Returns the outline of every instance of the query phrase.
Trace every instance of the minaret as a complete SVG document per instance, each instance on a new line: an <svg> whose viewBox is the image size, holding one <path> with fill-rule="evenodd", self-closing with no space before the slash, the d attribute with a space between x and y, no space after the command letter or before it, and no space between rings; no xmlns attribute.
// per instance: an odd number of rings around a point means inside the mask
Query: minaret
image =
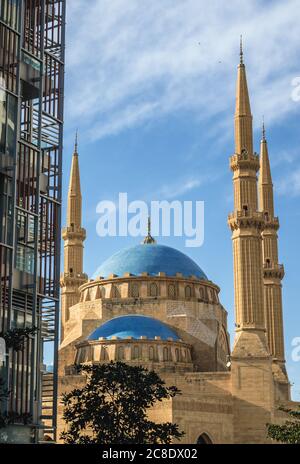
<svg viewBox="0 0 300 464"><path fill-rule="evenodd" d="M270 165L267 142L265 135L265 128L263 123L262 136L260 154L259 196L259 200L260 210L263 212L265 220L265 226L262 233L263 267L264 291L264 303L268 345L273 359L273 369L275 378L280 381L288 382L285 366L284 351L283 316L282 305L282 287L281 282L284 276L284 266L278 263L278 239L277 232L279 228L279 222L278 218L274 216L274 209L273 186Z"/></svg>
<svg viewBox="0 0 300 464"><path fill-rule="evenodd" d="M233 173L234 195L234 212L229 215L228 222L232 232L234 275L235 311L236 333L231 358L231 378L232 392L234 399L234 435L237 443L264 443L266 439L266 423L272 422L270 412L273 407L274 396L272 366L272 360L267 343L265 324L262 261L262 231L264 227L264 215L258 209L257 173L259 169L259 157L253 150L252 117L242 48L241 44L236 93L235 126L235 152L230 159L230 166Z"/></svg>
<svg viewBox="0 0 300 464"><path fill-rule="evenodd" d="M62 233L62 237L64 241L64 271L60 279L61 291L61 342L65 336L65 326L69 318L69 308L79 302L79 297L78 288L87 280L87 276L83 272L83 243L86 237L86 233L85 229L81 227L82 223L82 203L78 154L78 149L77 132L76 134L75 145L73 154L68 195L67 212L67 224Z"/></svg>
<svg viewBox="0 0 300 464"><path fill-rule="evenodd" d="M244 331L254 331L261 334L263 341L265 329L263 297L262 256L261 233L264 223L263 213L258 212L257 176L259 168L259 156L253 152L253 142L252 119L247 83L245 66L243 62L243 52L241 47L237 81L236 98L235 121L235 153L230 159L230 166L233 173L234 195L234 211L229 217L229 225L232 231L234 261L235 291L235 309L236 329L237 333Z"/></svg>

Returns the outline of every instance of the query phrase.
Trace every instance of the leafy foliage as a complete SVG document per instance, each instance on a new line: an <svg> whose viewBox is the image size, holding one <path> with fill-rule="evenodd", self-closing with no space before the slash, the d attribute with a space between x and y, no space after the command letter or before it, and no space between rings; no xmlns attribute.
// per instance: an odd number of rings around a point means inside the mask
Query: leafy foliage
<svg viewBox="0 0 300 464"><path fill-rule="evenodd" d="M149 420L147 416L147 410L157 402L175 397L181 392L174 386L166 387L165 383L154 371L150 371L140 366L130 366L120 362L107 364L78 366L78 371L87 376L87 381L83 389L76 389L63 395L64 413L63 417L68 426L68 430L62 433L61 437L65 443L74 444L160 444L170 444L174 438L179 439L185 434L179 430L177 425L169 422L158 424Z"/></svg>
<svg viewBox="0 0 300 464"><path fill-rule="evenodd" d="M28 413L23 414L19 414L14 412L2 412L2 405L7 399L10 393L6 388L4 380L0 377L0 428L3 428L10 424L15 423L21 423L25 425L31 422L32 416ZM22 351L24 347L25 340L29 338L29 336L35 334L37 329L35 326L31 328L17 329L12 329L5 332L0 332L0 337L4 339L6 344L6 348L15 351Z"/></svg>
<svg viewBox="0 0 300 464"><path fill-rule="evenodd" d="M4 414L2 414L1 409L2 409L1 406L4 401L6 401L7 398L9 393L7 389L6 390L5 382L0 377L0 429L5 427L7 425L6 422L6 418Z"/></svg>
<svg viewBox="0 0 300 464"><path fill-rule="evenodd" d="M8 331L4 333L0 333L0 337L4 338L7 348L11 348L15 351L22 351L24 347L25 340L29 338L29 336L35 334L37 329L36 330L36 326L31 328L24 328L22 329L20 328L8 330Z"/></svg>
<svg viewBox="0 0 300 464"><path fill-rule="evenodd" d="M293 420L288 420L282 425L271 424L267 424L268 434L269 437L275 440L283 443L296 444L300 444L300 405L299 407L299 411L295 411L290 409L287 409L283 407L279 408L282 411L286 412Z"/></svg>

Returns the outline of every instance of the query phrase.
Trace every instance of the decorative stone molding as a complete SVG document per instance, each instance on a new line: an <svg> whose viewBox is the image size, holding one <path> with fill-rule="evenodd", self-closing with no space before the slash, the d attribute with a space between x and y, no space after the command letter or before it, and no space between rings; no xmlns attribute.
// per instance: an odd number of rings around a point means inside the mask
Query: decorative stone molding
<svg viewBox="0 0 300 464"><path fill-rule="evenodd" d="M241 154L235 154L230 157L230 167L232 171L235 171L241 169L251 169L256 171L254 172L258 172L260 166L259 155L256 153L252 154L248 154L246 150Z"/></svg>
<svg viewBox="0 0 300 464"><path fill-rule="evenodd" d="M137 339L129 337L125 339L119 339L113 336L111 339L101 338L95 341L87 340L80 342L76 346L75 364L90 363L99 363L111 361L122 361L131 364L139 363L144 365L155 364L155 369L175 372L177 370L193 371L193 367L191 349L190 345L181 341L176 341L171 338L167 340L163 340L158 336L153 339L148 339L144 335Z"/></svg>
<svg viewBox="0 0 300 464"><path fill-rule="evenodd" d="M228 215L228 224L232 231L242 229L254 229L261 232L264 228L265 223L264 216L262 212L242 210L243 211L236 211Z"/></svg>
<svg viewBox="0 0 300 464"><path fill-rule="evenodd" d="M158 276L126 276L121 277L115 276L105 279L96 279L92 281L85 281L79 289L80 295L80 301L86 301L86 294L89 288L94 290L89 292L91 301L98 299L132 299L136 300L147 299L172 299L180 301L188 300L189 301L201 301L214 304L219 304L219 299L218 294L220 290L219 287L210 281L198 279L194 276L190 278Z"/></svg>
<svg viewBox="0 0 300 464"><path fill-rule="evenodd" d="M285 270L284 272L284 267L282 264L268 263L264 263L263 266L263 270L264 278L272 278L281 280L284 278Z"/></svg>

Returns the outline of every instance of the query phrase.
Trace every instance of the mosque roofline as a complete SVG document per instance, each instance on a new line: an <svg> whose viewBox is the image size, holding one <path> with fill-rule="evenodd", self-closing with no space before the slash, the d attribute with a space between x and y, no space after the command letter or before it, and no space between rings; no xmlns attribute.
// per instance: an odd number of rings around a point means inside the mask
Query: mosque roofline
<svg viewBox="0 0 300 464"><path fill-rule="evenodd" d="M101 284L102 285L113 282L125 282L133 280L142 281L146 278L152 281L159 280L175 281L178 280L182 282L200 283L203 285L215 288L220 293L220 287L212 281L210 280L191 275L187 277L180 275L169 276L162 272L157 275L153 275L146 273L142 273L138 275L129 275L126 273L122 276L118 276L116 275L105 278L101 276L94 279L90 279L79 287L79 292L80 292L90 287Z"/></svg>

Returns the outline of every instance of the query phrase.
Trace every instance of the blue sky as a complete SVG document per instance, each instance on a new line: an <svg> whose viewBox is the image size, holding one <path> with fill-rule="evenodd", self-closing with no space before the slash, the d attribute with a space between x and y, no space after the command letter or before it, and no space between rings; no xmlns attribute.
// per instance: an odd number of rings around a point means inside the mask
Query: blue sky
<svg viewBox="0 0 300 464"><path fill-rule="evenodd" d="M233 152L233 119L240 34L243 34L245 59L254 123L255 150L259 150L262 114L266 125L275 191L276 212L280 219L280 259L286 270L283 289L286 353L287 362L295 399L300 400L300 362L293 362L291 356L293 337L300 337L300 311L297 292L299 285L300 166L299 101L293 97L295 80L300 74L299 0L274 1L234 0L230 2L193 0L93 0L87 9L85 0L73 0L68 4L67 26L64 167L64 201L66 196L75 129L79 128L79 147L84 214L83 223L88 232L85 247L85 271L91 276L104 259L121 248L139 242L140 238L99 238L96 233L96 204L102 200L116 200L119 192L128 192L129 200L205 200L205 240L202 247L185 249L185 237L160 238L159 242L173 246L185 252L198 262L210 279L221 287L221 301L229 313L228 326L233 338L233 283L231 235L227 225L227 215L233 208L232 185L228 159Z"/></svg>

